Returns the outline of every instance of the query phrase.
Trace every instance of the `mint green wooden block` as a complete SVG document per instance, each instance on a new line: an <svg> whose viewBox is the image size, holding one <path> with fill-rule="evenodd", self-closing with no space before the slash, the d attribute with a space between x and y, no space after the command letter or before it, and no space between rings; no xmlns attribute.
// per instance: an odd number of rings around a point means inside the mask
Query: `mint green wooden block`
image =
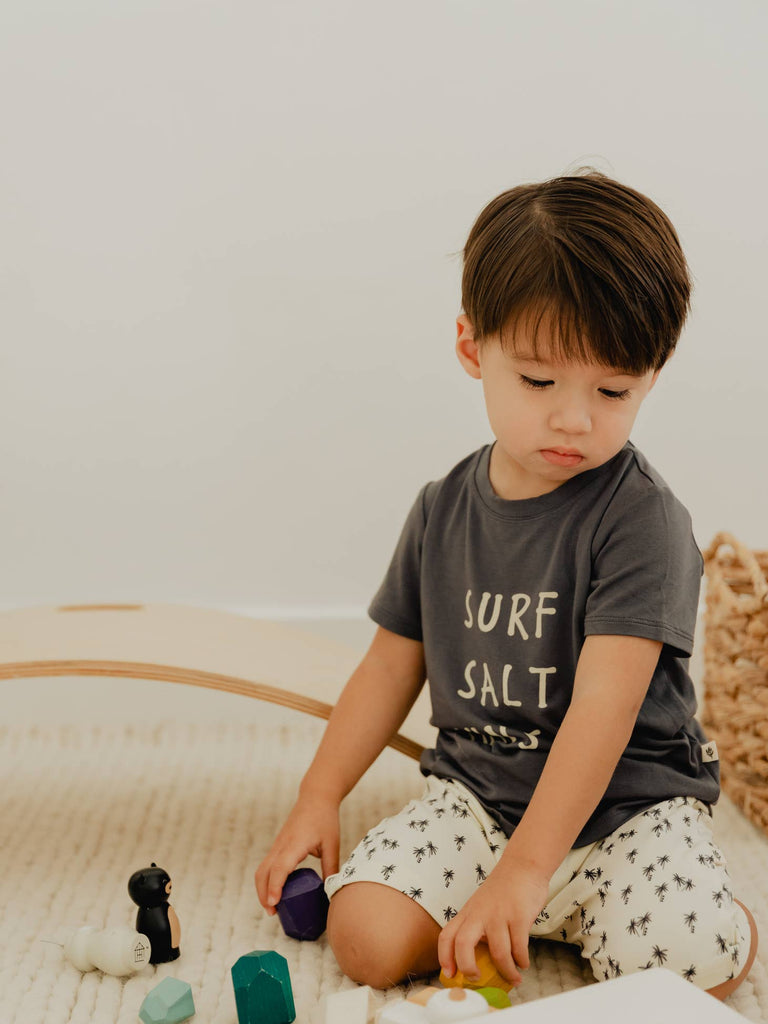
<svg viewBox="0 0 768 1024"><path fill-rule="evenodd" d="M139 1012L139 1017L144 1024L180 1024L195 1014L195 1009L190 984L168 976L152 989L145 998Z"/></svg>
<svg viewBox="0 0 768 1024"><path fill-rule="evenodd" d="M239 1024L291 1024L296 1018L295 1008L287 960L276 952L260 950L241 956L231 969Z"/></svg>

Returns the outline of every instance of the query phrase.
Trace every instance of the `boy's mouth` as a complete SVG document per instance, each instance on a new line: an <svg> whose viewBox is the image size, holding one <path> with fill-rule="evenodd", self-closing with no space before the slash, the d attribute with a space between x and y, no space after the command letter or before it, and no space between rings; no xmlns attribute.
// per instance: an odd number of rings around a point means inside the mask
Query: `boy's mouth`
<svg viewBox="0 0 768 1024"><path fill-rule="evenodd" d="M584 456L575 449L559 448L543 449L541 454L550 464L566 467L573 467L579 464L584 460Z"/></svg>

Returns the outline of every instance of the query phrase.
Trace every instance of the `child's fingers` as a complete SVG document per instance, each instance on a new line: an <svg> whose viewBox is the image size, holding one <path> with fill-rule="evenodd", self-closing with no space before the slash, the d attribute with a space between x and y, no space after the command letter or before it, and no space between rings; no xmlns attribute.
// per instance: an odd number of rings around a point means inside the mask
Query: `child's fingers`
<svg viewBox="0 0 768 1024"><path fill-rule="evenodd" d="M438 948L437 946L438 959L442 970L448 978L453 977L456 972L456 964L454 954L454 941L455 929L448 926L442 929L438 938Z"/></svg>
<svg viewBox="0 0 768 1024"><path fill-rule="evenodd" d="M489 933L487 941L490 958L497 969L514 987L522 983L522 977L518 969L519 965L513 953L513 944L509 929L503 924L493 932Z"/></svg>
<svg viewBox="0 0 768 1024"><path fill-rule="evenodd" d="M476 947L483 935L466 926L458 930L454 943L454 957L457 969L470 981L479 980L480 974L476 958Z"/></svg>

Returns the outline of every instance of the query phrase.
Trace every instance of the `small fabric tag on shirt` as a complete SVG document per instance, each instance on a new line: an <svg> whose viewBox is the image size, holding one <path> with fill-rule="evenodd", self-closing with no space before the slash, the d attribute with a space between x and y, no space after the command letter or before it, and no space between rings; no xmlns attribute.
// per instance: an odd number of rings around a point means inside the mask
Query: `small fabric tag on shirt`
<svg viewBox="0 0 768 1024"><path fill-rule="evenodd" d="M714 741L710 741L702 745L702 759L703 763L718 761L719 757L716 744Z"/></svg>

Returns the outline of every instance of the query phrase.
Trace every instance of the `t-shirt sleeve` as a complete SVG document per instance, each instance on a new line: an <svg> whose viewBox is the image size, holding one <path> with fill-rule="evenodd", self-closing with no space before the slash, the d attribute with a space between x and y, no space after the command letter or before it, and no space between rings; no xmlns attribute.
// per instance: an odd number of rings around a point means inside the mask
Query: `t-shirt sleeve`
<svg viewBox="0 0 768 1024"><path fill-rule="evenodd" d="M657 640L669 646L676 656L689 657L692 653L703 565L702 557L693 537L690 517L686 509L669 491L649 486L645 491L635 494L622 511L610 506L595 536L593 555L593 578L585 612L584 634L621 634Z"/></svg>
<svg viewBox="0 0 768 1024"><path fill-rule="evenodd" d="M419 641L423 639L421 615L421 600L420 585L422 545L427 516L427 493L431 485L427 484L421 489L405 521L389 567L382 583L369 606L368 613L372 620L382 627L400 635Z"/></svg>

